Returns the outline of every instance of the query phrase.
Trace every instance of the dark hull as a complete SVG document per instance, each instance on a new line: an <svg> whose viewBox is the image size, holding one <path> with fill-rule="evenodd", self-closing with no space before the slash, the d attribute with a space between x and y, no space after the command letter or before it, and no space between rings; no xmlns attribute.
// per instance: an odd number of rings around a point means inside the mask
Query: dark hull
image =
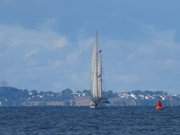
<svg viewBox="0 0 180 135"><path fill-rule="evenodd" d="M105 107L108 103L109 105L109 101L107 99L101 98L97 98L95 99L96 98L92 99L91 103L90 104L90 108L96 108Z"/></svg>

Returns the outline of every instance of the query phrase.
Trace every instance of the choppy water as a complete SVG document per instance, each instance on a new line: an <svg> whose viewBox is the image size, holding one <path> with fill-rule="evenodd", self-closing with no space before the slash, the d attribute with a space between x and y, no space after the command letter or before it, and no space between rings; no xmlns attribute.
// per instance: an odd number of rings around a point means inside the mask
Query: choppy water
<svg viewBox="0 0 180 135"><path fill-rule="evenodd" d="M0 108L0 135L180 135L180 108L167 108L160 112L155 111L154 108L135 107L113 108L106 108L96 109L82 108L50 107L38 107L36 108Z"/></svg>

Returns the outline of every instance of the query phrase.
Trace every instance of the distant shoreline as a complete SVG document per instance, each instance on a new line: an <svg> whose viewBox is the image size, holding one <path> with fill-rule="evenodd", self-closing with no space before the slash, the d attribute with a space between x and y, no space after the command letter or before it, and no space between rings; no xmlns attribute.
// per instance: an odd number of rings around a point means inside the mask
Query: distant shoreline
<svg viewBox="0 0 180 135"><path fill-rule="evenodd" d="M61 107L61 106L68 107L88 107L90 103L91 99L91 94L89 90L75 91L74 91L70 89L65 89L60 92L50 92L52 91L45 92L34 90L23 90L11 87L0 87L0 106L3 107L37 107L35 106L42 107L50 106ZM162 101L165 105L166 106L180 106L180 95L171 95L163 91L146 91L137 90L133 91L117 92L109 91L105 91L104 90L103 97L107 98L110 102L109 106L115 107L144 106L151 107L155 106L155 105L158 100L162 100Z"/></svg>

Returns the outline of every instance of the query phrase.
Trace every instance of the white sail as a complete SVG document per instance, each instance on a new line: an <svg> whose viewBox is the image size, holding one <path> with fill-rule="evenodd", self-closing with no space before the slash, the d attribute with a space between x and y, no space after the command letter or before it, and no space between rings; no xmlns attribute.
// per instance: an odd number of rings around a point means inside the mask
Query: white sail
<svg viewBox="0 0 180 135"><path fill-rule="evenodd" d="M98 36L96 33L96 44L94 45L92 57L92 72L91 79L92 85L91 90L92 88L92 94L93 98L101 98L102 96L102 67L101 54L101 50L99 50L98 45Z"/></svg>

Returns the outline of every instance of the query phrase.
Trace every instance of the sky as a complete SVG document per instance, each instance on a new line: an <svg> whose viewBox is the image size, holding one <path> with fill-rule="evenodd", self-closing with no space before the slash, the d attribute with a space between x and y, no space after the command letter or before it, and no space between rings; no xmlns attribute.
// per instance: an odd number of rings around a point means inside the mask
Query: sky
<svg viewBox="0 0 180 135"><path fill-rule="evenodd" d="M179 8L180 0L153 0L149 1L141 0L78 0L0 0L0 85L6 85L24 89L35 89L43 91L60 91L68 87L75 90L90 89L90 79L92 46L95 44L95 35L96 29L99 33L100 45L103 51L103 86L105 90L123 91L126 90L163 90L172 93L180 93L180 24Z"/></svg>

